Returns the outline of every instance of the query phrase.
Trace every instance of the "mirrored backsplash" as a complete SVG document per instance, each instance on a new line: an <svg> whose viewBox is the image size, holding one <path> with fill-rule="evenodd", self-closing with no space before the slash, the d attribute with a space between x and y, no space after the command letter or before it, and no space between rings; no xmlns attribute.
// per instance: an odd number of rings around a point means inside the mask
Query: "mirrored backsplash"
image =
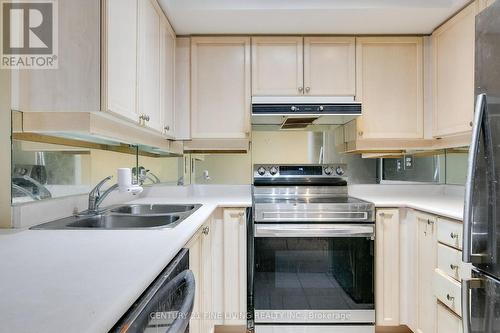
<svg viewBox="0 0 500 333"><path fill-rule="evenodd" d="M127 153L96 149L73 147L69 146L18 140L12 140L12 203L17 204L66 196L86 194L101 180L110 175L116 180L117 169L125 167L130 168L134 171L134 182L149 185L155 183L171 183L176 184L182 176L182 157L157 157L143 156L138 148L134 147Z"/></svg>
<svg viewBox="0 0 500 333"><path fill-rule="evenodd" d="M450 149L434 152L421 152L410 155L400 156L402 157L386 158L380 159L379 166L379 176L382 181L396 181L458 185L464 185L466 181L468 151L465 146L464 148Z"/></svg>
<svg viewBox="0 0 500 333"><path fill-rule="evenodd" d="M467 166L467 148L432 152L417 152L411 155L382 158L363 158L359 155L345 154L336 152L335 137L331 131L253 131L252 136L252 143L250 151L246 153L188 154L181 156L158 156L135 146L115 146L110 149L83 148L66 145L44 143L15 138L12 143L12 203L17 204L66 196L87 194L98 182L108 176L115 176L118 168L127 167L132 169L133 182L145 186L161 183L170 185L193 184L225 184L244 185L252 183L252 165L261 163L294 164L339 163L347 164L349 184L373 184L379 181L386 181L464 185Z"/></svg>

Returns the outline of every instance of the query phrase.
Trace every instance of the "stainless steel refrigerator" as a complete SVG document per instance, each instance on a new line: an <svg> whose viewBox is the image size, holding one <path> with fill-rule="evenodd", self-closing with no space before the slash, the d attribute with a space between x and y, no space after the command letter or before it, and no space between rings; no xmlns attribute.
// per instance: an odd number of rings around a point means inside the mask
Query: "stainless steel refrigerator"
<svg viewBox="0 0 500 333"><path fill-rule="evenodd" d="M476 22L475 69L475 86L476 98L473 133L469 154L468 171L465 196L463 254L463 261L473 264L472 278L462 282L462 308L464 333L500 333L500 1L499 0L477 16Z"/></svg>

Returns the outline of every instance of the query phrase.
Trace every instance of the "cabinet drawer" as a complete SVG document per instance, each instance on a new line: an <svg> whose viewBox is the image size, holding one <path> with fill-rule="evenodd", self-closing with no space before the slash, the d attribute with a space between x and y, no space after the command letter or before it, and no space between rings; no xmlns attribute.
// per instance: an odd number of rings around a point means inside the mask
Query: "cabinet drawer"
<svg viewBox="0 0 500 333"><path fill-rule="evenodd" d="M462 227L462 223L452 220L442 218L438 218L438 230L437 235L438 241L442 243L453 247L458 249L462 249L462 234L463 232Z"/></svg>
<svg viewBox="0 0 500 333"><path fill-rule="evenodd" d="M445 273L438 269L436 269L434 275L434 293L438 300L448 307L454 312L461 317L461 285L457 281L452 278L448 277Z"/></svg>
<svg viewBox="0 0 500 333"><path fill-rule="evenodd" d="M438 303L437 310L437 333L462 333L463 331L462 324L462 320L454 313L450 311L447 307L440 303Z"/></svg>
<svg viewBox="0 0 500 333"><path fill-rule="evenodd" d="M467 268L468 267L463 264L461 258L463 252L442 244L438 244L438 268L449 276L460 282L464 277L468 277L466 272Z"/></svg>

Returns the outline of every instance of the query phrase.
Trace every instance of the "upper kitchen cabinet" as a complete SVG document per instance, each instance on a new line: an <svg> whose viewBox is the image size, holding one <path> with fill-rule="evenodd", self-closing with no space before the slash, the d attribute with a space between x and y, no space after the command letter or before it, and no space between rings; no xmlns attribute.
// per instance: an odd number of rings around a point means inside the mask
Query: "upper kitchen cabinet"
<svg viewBox="0 0 500 333"><path fill-rule="evenodd" d="M355 37L305 37L304 42L304 94L318 96L353 96L356 94L355 79Z"/></svg>
<svg viewBox="0 0 500 333"><path fill-rule="evenodd" d="M36 111L100 111L100 59L101 55L100 46L100 38L101 2L97 0L66 0L58 2L58 69L12 70L12 108L23 112Z"/></svg>
<svg viewBox="0 0 500 333"><path fill-rule="evenodd" d="M355 37L252 37L252 92L254 96L300 96L304 95L317 96L355 96Z"/></svg>
<svg viewBox="0 0 500 333"><path fill-rule="evenodd" d="M178 140L189 140L191 137L190 126L190 100L191 96L190 91L190 82L191 78L190 69L190 59L191 53L190 49L191 45L190 37L180 37L176 39L175 60L175 99L174 117L175 121L175 135Z"/></svg>
<svg viewBox="0 0 500 333"><path fill-rule="evenodd" d="M174 113L175 109L175 68L176 36L170 25L165 17L163 17L161 22L160 41L160 67L161 71L160 86L161 93L160 94L161 99L160 101L162 121L163 129L163 133L170 138L175 138L175 117Z"/></svg>
<svg viewBox="0 0 500 333"><path fill-rule="evenodd" d="M303 37L252 37L252 95L257 96L270 96L274 95L289 96L301 95L304 93L303 76Z"/></svg>
<svg viewBox="0 0 500 333"><path fill-rule="evenodd" d="M434 66L434 105L433 136L437 138L471 132L474 106L474 66L475 32L475 17L480 9L479 1L475 1L432 33Z"/></svg>
<svg viewBox="0 0 500 333"><path fill-rule="evenodd" d="M422 37L364 37L357 38L356 67L356 99L362 102L362 116L356 120L357 126L357 139L423 139L423 66Z"/></svg>
<svg viewBox="0 0 500 333"><path fill-rule="evenodd" d="M136 93L137 71L137 28L138 0L107 0L105 3L105 20L103 37L104 41L103 58L103 89L102 94L103 110L122 116L134 121L138 121Z"/></svg>
<svg viewBox="0 0 500 333"><path fill-rule="evenodd" d="M161 110L160 55L161 18L158 10L152 0L143 0L139 2L138 29L138 106L139 119L143 121L145 125L159 131L163 131Z"/></svg>
<svg viewBox="0 0 500 333"><path fill-rule="evenodd" d="M248 142L250 127L250 37L193 37L191 41L191 133L192 139L243 139ZM193 142L190 147L194 147Z"/></svg>

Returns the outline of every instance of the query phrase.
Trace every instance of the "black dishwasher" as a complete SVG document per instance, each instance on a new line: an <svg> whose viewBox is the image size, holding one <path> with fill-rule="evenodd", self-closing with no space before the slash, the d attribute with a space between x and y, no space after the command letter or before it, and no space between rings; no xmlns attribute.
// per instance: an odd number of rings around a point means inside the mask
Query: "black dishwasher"
<svg viewBox="0 0 500 333"><path fill-rule="evenodd" d="M145 292L141 296L121 319L117 323L110 332L117 333L140 333L144 332L167 333L176 333L189 332L189 321L193 309L195 293L195 282L193 273L189 269L189 253L188 249L182 249Z"/></svg>

